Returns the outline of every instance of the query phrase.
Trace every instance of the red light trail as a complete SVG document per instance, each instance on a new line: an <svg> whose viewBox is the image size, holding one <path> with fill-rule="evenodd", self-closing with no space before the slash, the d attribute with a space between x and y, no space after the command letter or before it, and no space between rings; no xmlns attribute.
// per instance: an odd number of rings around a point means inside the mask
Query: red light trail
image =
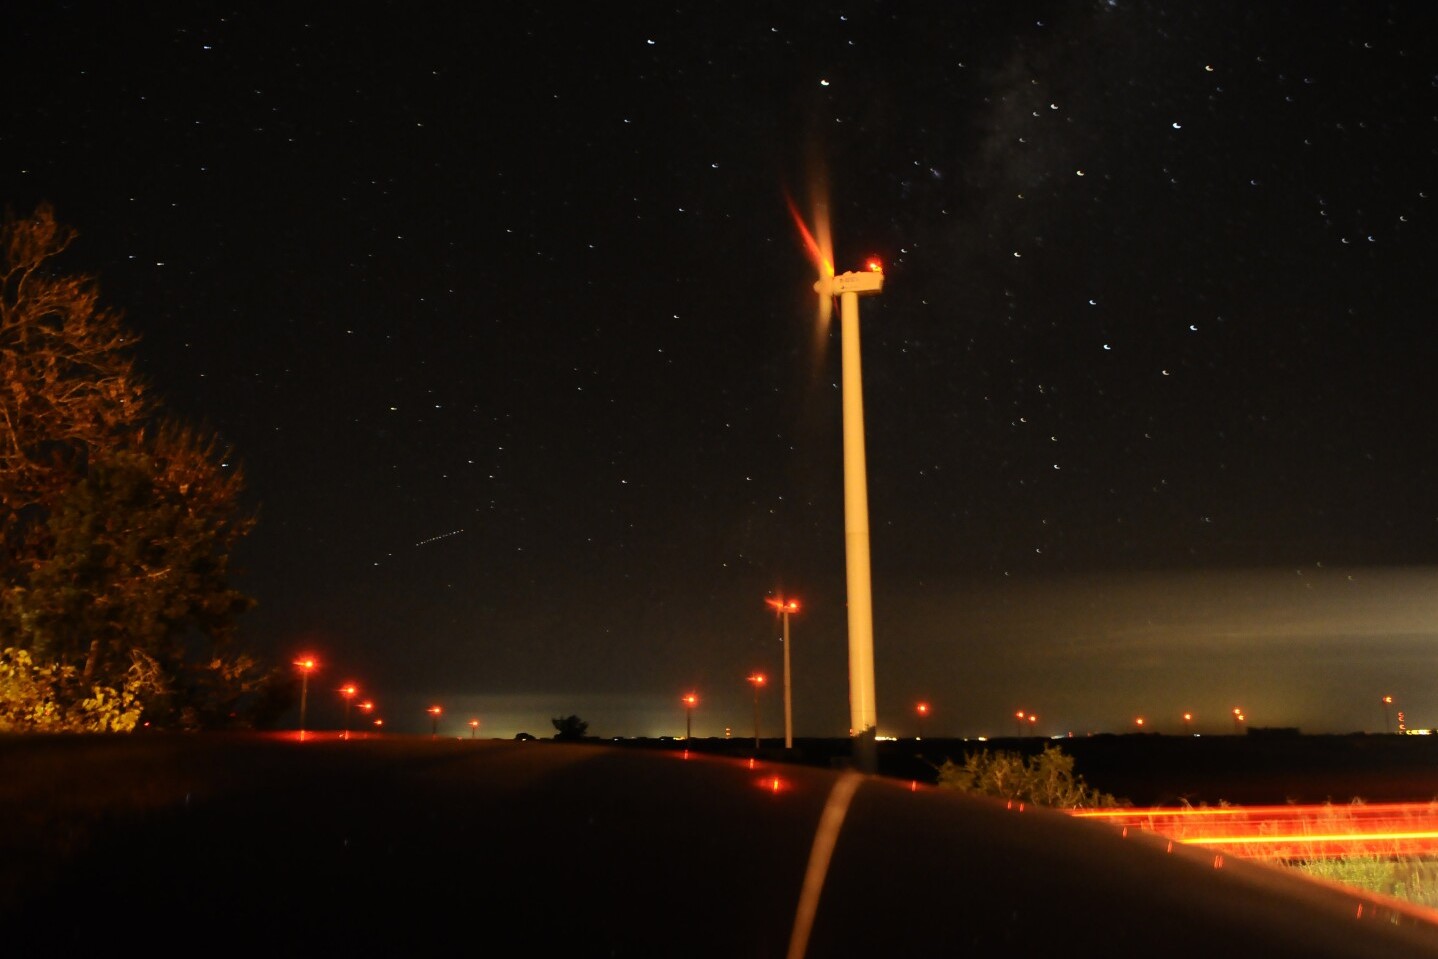
<svg viewBox="0 0 1438 959"><path fill-rule="evenodd" d="M1073 817L1105 822L1121 829L1149 832L1185 844L1198 845L1243 858L1269 860L1301 861L1354 856L1400 857L1438 855L1438 803L1391 803L1367 805L1294 805L1176 809L1154 808L1073 811Z"/></svg>

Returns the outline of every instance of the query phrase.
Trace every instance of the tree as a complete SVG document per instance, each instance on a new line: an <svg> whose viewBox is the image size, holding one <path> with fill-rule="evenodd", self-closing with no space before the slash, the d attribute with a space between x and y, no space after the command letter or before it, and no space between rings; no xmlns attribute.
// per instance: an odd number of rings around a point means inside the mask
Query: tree
<svg viewBox="0 0 1438 959"><path fill-rule="evenodd" d="M588 723L582 720L576 715L572 714L566 717L554 718L550 721L557 731L554 739L564 741L576 741L584 739L588 728Z"/></svg>
<svg viewBox="0 0 1438 959"><path fill-rule="evenodd" d="M59 276L49 262L67 248L75 234L57 225L48 206L24 220L7 218L0 231L0 352L0 505L5 506L0 573L0 644L24 650L49 680L49 694L63 712L100 689L130 690L150 724L192 727L230 724L267 695L279 672L263 673L256 660L235 647L235 621L253 602L230 585L229 553L255 522L240 505L244 478L215 440L162 415L135 374L127 349L136 341L115 313L101 309L93 279ZM133 672L141 660L153 668Z"/></svg>
<svg viewBox="0 0 1438 959"><path fill-rule="evenodd" d="M1074 759L1053 745L1045 745L1042 754L1026 758L1022 754L1004 751L980 751L966 754L962 766L947 759L938 770L938 785L970 793L1054 808L1081 808L1110 807L1121 805L1115 797L1091 788L1073 771Z"/></svg>
<svg viewBox="0 0 1438 959"><path fill-rule="evenodd" d="M0 506L5 507L5 546L15 549L14 536L33 524L33 507L48 505L66 488L90 451L107 448L142 427L150 412L150 404L127 350L137 339L123 325L120 313L100 307L98 285L91 276L66 276L49 269L50 263L74 241L75 232L56 223L51 207L42 204L29 219L7 216L0 226L0 389Z"/></svg>

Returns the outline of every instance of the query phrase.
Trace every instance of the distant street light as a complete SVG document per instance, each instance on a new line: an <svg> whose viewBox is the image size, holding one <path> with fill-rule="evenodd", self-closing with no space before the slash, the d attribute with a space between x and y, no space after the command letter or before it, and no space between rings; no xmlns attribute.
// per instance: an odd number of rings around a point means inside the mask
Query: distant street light
<svg viewBox="0 0 1438 959"><path fill-rule="evenodd" d="M472 719L468 722L471 729L471 738L474 739L477 734L477 728L479 727L480 723L478 719Z"/></svg>
<svg viewBox="0 0 1438 959"><path fill-rule="evenodd" d="M791 690L790 654L790 634L789 615L799 611L799 603L795 600L785 600L781 598L765 600L781 615L783 630L782 644L783 648L785 741L785 750L793 749Z"/></svg>
<svg viewBox="0 0 1438 959"><path fill-rule="evenodd" d="M682 701L686 709L686 744L692 735L692 712L693 708L697 703L697 696L691 692L682 697Z"/></svg>
<svg viewBox="0 0 1438 959"><path fill-rule="evenodd" d="M1240 707L1236 707L1232 710L1235 735L1239 734L1241 723L1246 719Z"/></svg>
<svg viewBox="0 0 1438 959"><path fill-rule="evenodd" d="M1023 726L1026 716L1025 711L1020 710L1015 713L1015 721L1016 735L1021 736L1023 735Z"/></svg>
<svg viewBox="0 0 1438 959"><path fill-rule="evenodd" d="M1192 718L1192 714L1188 712L1184 712L1183 719L1185 734L1189 735L1191 731L1190 728Z"/></svg>
<svg viewBox="0 0 1438 959"><path fill-rule="evenodd" d="M760 747L760 723L759 696L760 688L766 683L766 678L763 674L755 673L746 678L754 686L754 735L756 752Z"/></svg>
<svg viewBox="0 0 1438 959"><path fill-rule="evenodd" d="M1145 721L1144 717L1140 716L1135 719L1135 725L1141 728L1145 725Z"/></svg>
<svg viewBox="0 0 1438 959"><path fill-rule="evenodd" d="M306 725L307 697L307 688L309 675L317 666L317 662L311 657L304 657L292 663L300 669L302 677L302 685L300 723L299 731L301 741L305 739Z"/></svg>
<svg viewBox="0 0 1438 959"><path fill-rule="evenodd" d="M1392 734L1392 727L1390 709L1393 703L1393 697L1390 695L1385 695L1381 701L1383 705L1385 718L1385 732Z"/></svg>
<svg viewBox="0 0 1438 959"><path fill-rule="evenodd" d="M343 738L347 741L350 737L350 714L351 702L357 691L357 687L352 683L348 683L339 690L345 701L345 713Z"/></svg>
<svg viewBox="0 0 1438 959"><path fill-rule="evenodd" d="M434 705L427 710L432 718L432 738L437 737L437 722L442 710L440 706Z"/></svg>
<svg viewBox="0 0 1438 959"><path fill-rule="evenodd" d="M916 713L918 714L919 726L919 739L923 739L925 721L928 716L931 708L927 702L919 702L916 706Z"/></svg>

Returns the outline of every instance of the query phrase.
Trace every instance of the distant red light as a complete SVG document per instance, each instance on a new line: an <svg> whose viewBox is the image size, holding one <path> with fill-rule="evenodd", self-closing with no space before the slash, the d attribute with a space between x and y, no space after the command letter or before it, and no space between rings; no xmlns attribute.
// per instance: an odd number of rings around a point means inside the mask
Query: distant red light
<svg viewBox="0 0 1438 959"><path fill-rule="evenodd" d="M756 786L772 794L776 794L788 791L793 785L787 780L778 776L767 776L755 782Z"/></svg>

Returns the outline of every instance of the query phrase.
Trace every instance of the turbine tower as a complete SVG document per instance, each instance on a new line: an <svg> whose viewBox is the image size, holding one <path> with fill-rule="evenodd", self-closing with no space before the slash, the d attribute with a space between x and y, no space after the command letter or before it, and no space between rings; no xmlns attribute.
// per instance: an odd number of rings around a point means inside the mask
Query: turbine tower
<svg viewBox="0 0 1438 959"><path fill-rule="evenodd" d="M856 756L863 771L873 772L876 764L875 743L877 720L875 694L869 524L860 350L858 296L881 293L884 277L876 261L871 261L867 272L847 272L837 276L823 270L814 286L821 299L821 314L828 314L834 297L840 300L843 428L843 447L850 698L850 736L855 738Z"/></svg>
<svg viewBox="0 0 1438 959"><path fill-rule="evenodd" d="M847 605L850 695L850 735L854 742L855 761L861 772L877 771L876 734L877 720L875 692L869 530L860 348L858 296L881 293L884 277L880 262L870 259L866 271L835 275L832 242L826 204L820 200L814 210L814 234L810 233L791 201L790 209L819 273L813 288L819 296L818 306L820 330L828 329L835 297L840 300Z"/></svg>

